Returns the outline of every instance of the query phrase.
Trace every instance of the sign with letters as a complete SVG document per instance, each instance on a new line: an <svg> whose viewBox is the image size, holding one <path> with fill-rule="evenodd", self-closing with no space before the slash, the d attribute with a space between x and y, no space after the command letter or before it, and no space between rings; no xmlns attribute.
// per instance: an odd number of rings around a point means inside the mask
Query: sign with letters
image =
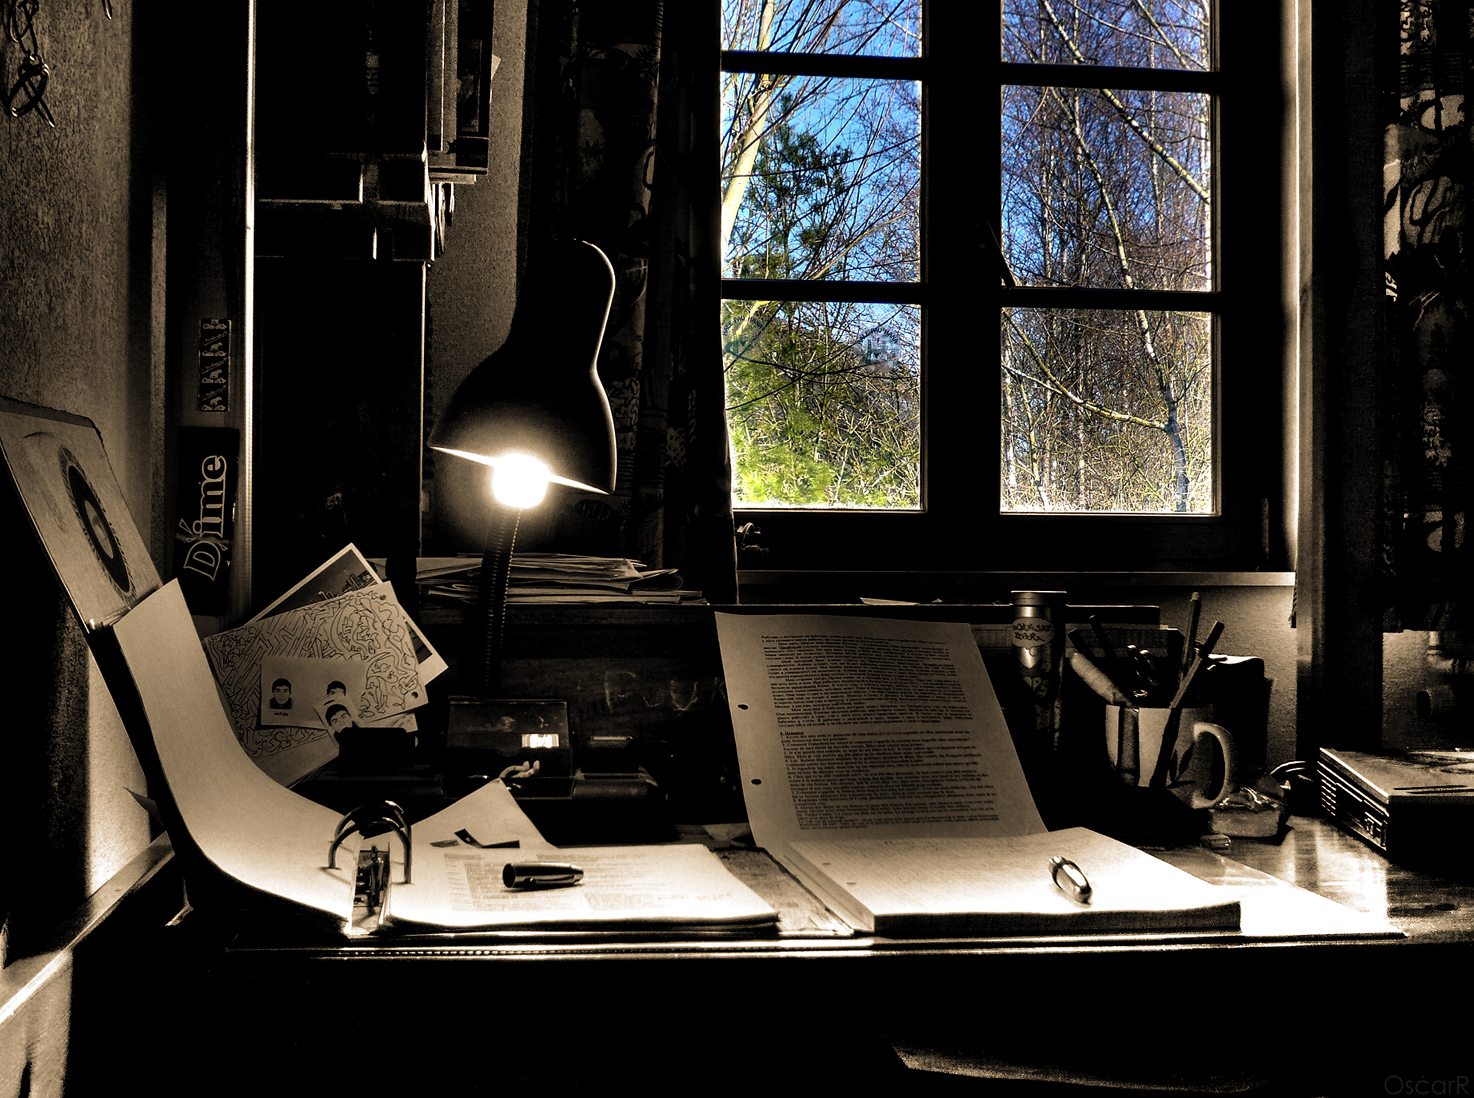
<svg viewBox="0 0 1474 1098"><path fill-rule="evenodd" d="M188 427L180 429L178 444L178 483L174 532L175 552L174 571L192 614L217 614L226 612L236 496L239 435L234 428Z"/></svg>

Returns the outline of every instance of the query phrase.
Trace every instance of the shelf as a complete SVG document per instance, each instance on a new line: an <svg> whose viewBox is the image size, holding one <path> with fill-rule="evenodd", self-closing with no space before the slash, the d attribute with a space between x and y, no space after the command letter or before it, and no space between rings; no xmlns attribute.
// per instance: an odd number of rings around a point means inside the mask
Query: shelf
<svg viewBox="0 0 1474 1098"><path fill-rule="evenodd" d="M257 257L428 262L443 254L455 182L471 183L486 173L491 79L496 65L490 50L495 5L489 0L436 0L424 6L368 5L357 18L278 0L260 0L257 14L255 124L256 165L254 222Z"/></svg>

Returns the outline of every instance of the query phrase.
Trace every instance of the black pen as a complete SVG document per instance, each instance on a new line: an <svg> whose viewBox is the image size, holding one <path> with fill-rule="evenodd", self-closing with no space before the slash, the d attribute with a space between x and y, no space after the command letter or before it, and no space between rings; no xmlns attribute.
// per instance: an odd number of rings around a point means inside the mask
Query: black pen
<svg viewBox="0 0 1474 1098"><path fill-rule="evenodd" d="M518 862L506 864L503 871L504 887L521 889L559 887L578 884L582 880L584 873L580 867L567 863L543 862Z"/></svg>
<svg viewBox="0 0 1474 1098"><path fill-rule="evenodd" d="M1116 652L1105 629L1097 615L1090 615L1088 622L1102 651L1102 655L1108 664L1115 661L1117 657Z"/></svg>

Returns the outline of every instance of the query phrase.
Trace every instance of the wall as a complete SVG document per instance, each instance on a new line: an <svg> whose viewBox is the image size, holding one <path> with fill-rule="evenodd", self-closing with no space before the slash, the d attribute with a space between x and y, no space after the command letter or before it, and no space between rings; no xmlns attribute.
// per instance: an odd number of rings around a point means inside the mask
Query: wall
<svg viewBox="0 0 1474 1098"><path fill-rule="evenodd" d="M1467 673L1457 680L1459 708L1424 715L1419 708L1419 694L1454 687L1456 680L1429 663L1429 633L1419 630L1385 634L1383 640L1383 669L1382 743L1388 748L1473 748L1470 714L1474 693ZM1453 648L1458 635L1445 633L1444 642L1451 645L1451 652L1467 660L1470 654L1466 632L1461 647Z"/></svg>
<svg viewBox="0 0 1474 1098"><path fill-rule="evenodd" d="M109 21L100 3L41 4L37 20L42 56L52 70L45 96L57 124L50 130L34 114L15 119L0 115L0 394L93 418L98 427L135 520L160 565L167 540L163 525L164 189L155 165L160 136L149 122L168 102L142 84L154 35L139 25L133 4L115 4ZM21 563L7 586L6 666L9 683L40 683L45 688L10 701L1 767L11 797L7 864L25 851L21 873L6 873L17 921L11 949L24 948L24 914L72 909L146 845L151 837L148 817L127 791L146 789L132 749L66 600L14 510L14 498L4 497L5 527ZM5 83L12 83L16 50L5 42Z"/></svg>
<svg viewBox="0 0 1474 1098"><path fill-rule="evenodd" d="M504 342L510 329L517 288L524 186L524 137L530 137L530 121L523 118L528 6L525 0L497 3L492 51L501 61L492 82L489 173L472 185L455 186L455 210L444 254L432 265L426 279L425 434L458 385L475 366ZM421 503L431 509L425 524L426 552L445 551L437 542L432 498ZM435 456L427 455L426 484L433 493ZM525 544L527 530L518 537Z"/></svg>

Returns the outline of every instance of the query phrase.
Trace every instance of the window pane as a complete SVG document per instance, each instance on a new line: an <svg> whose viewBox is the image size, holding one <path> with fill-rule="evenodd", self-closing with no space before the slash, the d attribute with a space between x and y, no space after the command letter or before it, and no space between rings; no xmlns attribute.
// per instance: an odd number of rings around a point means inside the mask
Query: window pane
<svg viewBox="0 0 1474 1098"><path fill-rule="evenodd" d="M1210 68L1209 0L1055 0L1004 0L1002 11L1002 60L1009 62L1083 64L1201 70Z"/></svg>
<svg viewBox="0 0 1474 1098"><path fill-rule="evenodd" d="M724 0L722 8L722 48L732 50L904 57L920 55L920 0Z"/></svg>
<svg viewBox="0 0 1474 1098"><path fill-rule="evenodd" d="M730 301L723 303L723 333L729 421L734 453L734 504L740 506L793 506L914 509L920 506L920 308L914 305L859 303Z"/></svg>
<svg viewBox="0 0 1474 1098"><path fill-rule="evenodd" d="M919 87L913 82L723 73L722 223L725 277L848 280L914 281L919 273Z"/></svg>
<svg viewBox="0 0 1474 1098"><path fill-rule="evenodd" d="M1213 473L1211 322L1210 314L1109 310L1013 309L1002 310L1001 341L1001 510L1007 512L1214 513Z"/></svg>
<svg viewBox="0 0 1474 1098"><path fill-rule="evenodd" d="M1005 254L1018 284L1104 288L1206 290L1211 288L1210 143L1209 96L1191 93L1022 86L1003 87L1002 170L1002 225Z"/></svg>

